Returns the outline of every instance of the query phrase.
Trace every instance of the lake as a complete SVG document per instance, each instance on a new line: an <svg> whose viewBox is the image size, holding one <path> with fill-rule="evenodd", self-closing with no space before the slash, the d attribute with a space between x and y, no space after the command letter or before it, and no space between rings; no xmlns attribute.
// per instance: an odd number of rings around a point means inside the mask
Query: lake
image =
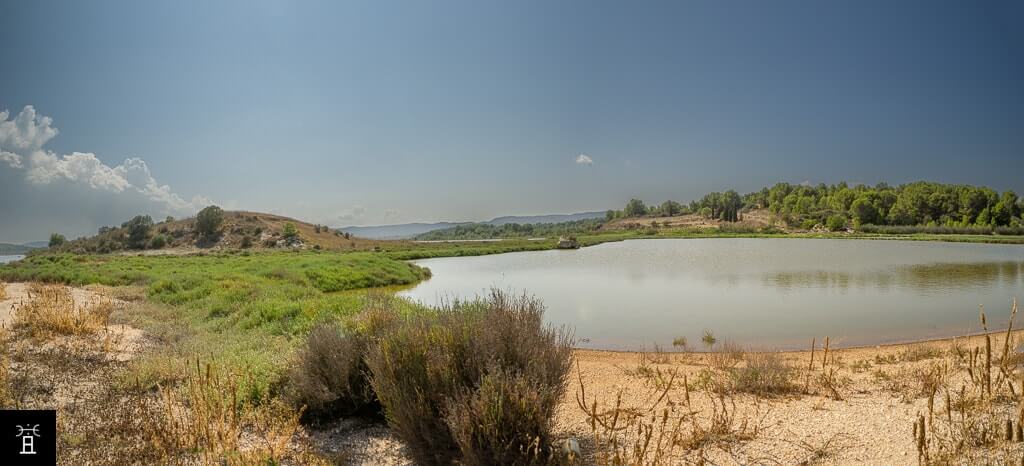
<svg viewBox="0 0 1024 466"><path fill-rule="evenodd" d="M26 256L22 255L0 255L0 264L2 264L19 260L24 258Z"/></svg>
<svg viewBox="0 0 1024 466"><path fill-rule="evenodd" d="M651 349L655 343L670 349L673 338L685 335L691 346L700 349L700 337L707 328L719 338L762 349L798 349L808 347L812 337L830 336L836 346L868 345L961 335L980 331L977 306L984 305L991 328L1005 328L1013 297L1024 297L1024 250L1023 246L912 241L801 239L654 239L607 243L577 250L553 250L470 257L442 258L415 261L431 269L434 277L398 294L429 304L456 297L466 298L484 294L492 287L535 295L545 301L549 323L574 327L580 347L610 349Z"/></svg>

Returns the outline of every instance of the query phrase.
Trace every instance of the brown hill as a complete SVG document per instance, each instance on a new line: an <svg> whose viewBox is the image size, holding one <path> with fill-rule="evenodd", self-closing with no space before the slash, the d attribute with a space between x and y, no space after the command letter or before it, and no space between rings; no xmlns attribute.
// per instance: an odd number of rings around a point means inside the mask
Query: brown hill
<svg viewBox="0 0 1024 466"><path fill-rule="evenodd" d="M389 241L358 238L329 228L274 214L242 211L226 211L218 235L212 238L203 237L196 229L196 219L192 217L184 219L165 221L154 224L148 233L144 248L130 246L128 229L124 226L101 229L98 235L71 241L61 246L59 250L82 253L106 253L124 251L144 251L149 254L173 254L214 249L308 249L339 250L369 250L383 245ZM297 240L292 241L285 240L283 232L287 223L293 224L298 232Z"/></svg>

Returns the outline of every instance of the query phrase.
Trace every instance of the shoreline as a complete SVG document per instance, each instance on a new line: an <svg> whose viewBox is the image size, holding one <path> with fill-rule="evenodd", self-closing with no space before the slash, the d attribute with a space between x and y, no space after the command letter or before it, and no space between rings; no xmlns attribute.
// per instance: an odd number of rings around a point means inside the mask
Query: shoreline
<svg viewBox="0 0 1024 466"><path fill-rule="evenodd" d="M830 346L830 351L849 351L872 350L899 349L915 346L948 343L959 340L968 340L980 339L986 335L995 336L1001 336L1006 334L1006 328L991 330L946 337L937 337L876 344L868 344L848 346ZM695 350L681 351L669 348L659 351L625 350L588 348L572 347L573 352L601 354L626 354L633 355L646 354L691 355L696 356L714 354L713 350L703 351ZM809 353L811 349L768 350L743 347L744 353L789 355ZM819 351L825 342L820 339L815 339L815 351ZM1014 328L1010 334L1015 336L1024 332L1024 328Z"/></svg>

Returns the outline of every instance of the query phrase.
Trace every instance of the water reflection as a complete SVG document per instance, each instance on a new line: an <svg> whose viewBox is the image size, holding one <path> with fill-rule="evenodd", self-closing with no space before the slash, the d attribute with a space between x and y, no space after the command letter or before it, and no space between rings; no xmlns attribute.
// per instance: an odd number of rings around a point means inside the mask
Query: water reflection
<svg viewBox="0 0 1024 466"><path fill-rule="evenodd" d="M941 263L902 265L889 269L866 270L853 272L837 270L787 271L763 273L762 280L765 285L786 289L803 288L833 288L845 290L851 287L868 288L885 291L895 287L907 288L923 291L956 291L987 287L994 283L999 282L1007 286L1020 285L1024 262L1012 261L997 262L967 263Z"/></svg>

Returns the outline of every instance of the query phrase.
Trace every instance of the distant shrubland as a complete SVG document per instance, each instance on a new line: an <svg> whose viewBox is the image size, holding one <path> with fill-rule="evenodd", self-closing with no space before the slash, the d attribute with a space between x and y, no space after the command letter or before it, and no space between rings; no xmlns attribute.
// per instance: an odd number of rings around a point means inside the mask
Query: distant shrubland
<svg viewBox="0 0 1024 466"><path fill-rule="evenodd" d="M457 240L503 238L556 237L566 235L575 235L595 232L604 224L604 219L585 219L580 220L556 223L548 223L526 224L511 223L500 225L481 223L466 224L428 232L415 236L416 240Z"/></svg>

